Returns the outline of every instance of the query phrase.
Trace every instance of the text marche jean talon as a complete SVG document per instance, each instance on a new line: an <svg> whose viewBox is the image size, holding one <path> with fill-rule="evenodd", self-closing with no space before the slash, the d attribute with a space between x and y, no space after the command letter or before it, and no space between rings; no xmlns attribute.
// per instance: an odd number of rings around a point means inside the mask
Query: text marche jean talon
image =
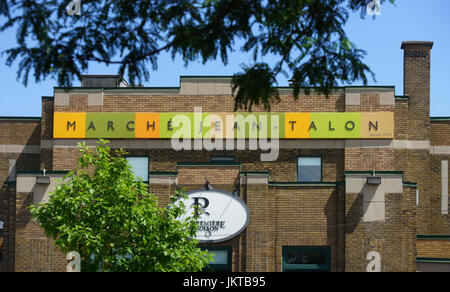
<svg viewBox="0 0 450 292"><path fill-rule="evenodd" d="M59 112L54 114L54 138L122 138L161 139L184 138L269 138L292 139L394 139L394 112L316 113L179 113L125 113Z"/></svg>

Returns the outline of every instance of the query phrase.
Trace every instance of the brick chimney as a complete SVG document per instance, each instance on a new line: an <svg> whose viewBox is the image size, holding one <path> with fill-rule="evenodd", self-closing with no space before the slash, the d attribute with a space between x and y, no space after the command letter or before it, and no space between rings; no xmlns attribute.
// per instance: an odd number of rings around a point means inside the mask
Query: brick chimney
<svg viewBox="0 0 450 292"><path fill-rule="evenodd" d="M409 95L408 104L408 140L417 141L430 141L430 52L434 42L412 41L402 42L401 48L404 50L404 94ZM426 148L420 150L408 151L404 174L405 180L417 182L419 195L419 204L417 207L417 234L430 234L431 211L430 207L431 197L428 191L431 187L430 169L431 165L429 152Z"/></svg>
<svg viewBox="0 0 450 292"><path fill-rule="evenodd" d="M409 96L409 113L408 118L409 136L409 140L430 141L430 54L433 46L433 42L421 41L404 41L401 47L404 51L404 94Z"/></svg>

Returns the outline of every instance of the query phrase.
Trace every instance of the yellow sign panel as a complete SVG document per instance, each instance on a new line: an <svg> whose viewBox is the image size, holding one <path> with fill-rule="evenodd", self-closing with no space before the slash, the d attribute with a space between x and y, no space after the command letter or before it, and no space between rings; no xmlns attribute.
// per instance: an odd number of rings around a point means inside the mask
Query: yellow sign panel
<svg viewBox="0 0 450 292"><path fill-rule="evenodd" d="M160 138L160 113L135 113L135 138Z"/></svg>
<svg viewBox="0 0 450 292"><path fill-rule="evenodd" d="M285 137L283 138L291 139L306 138L310 138L310 133L309 129L311 121L311 113L285 113Z"/></svg>
<svg viewBox="0 0 450 292"><path fill-rule="evenodd" d="M63 112L59 113L54 113L54 125L53 132L54 130L53 137L56 138L85 138L86 128L86 113L78 113Z"/></svg>
<svg viewBox="0 0 450 292"><path fill-rule="evenodd" d="M381 139L394 138L394 112L366 112L361 115L361 139L372 139L376 138Z"/></svg>

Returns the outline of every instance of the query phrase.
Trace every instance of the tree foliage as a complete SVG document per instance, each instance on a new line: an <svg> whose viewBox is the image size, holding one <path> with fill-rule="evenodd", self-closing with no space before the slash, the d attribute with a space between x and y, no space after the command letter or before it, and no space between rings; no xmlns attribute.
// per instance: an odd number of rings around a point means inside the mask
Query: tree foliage
<svg viewBox="0 0 450 292"><path fill-rule="evenodd" d="M184 194L179 192L171 198L171 202L167 208L158 207L156 196L147 192L148 186L141 181L136 179L121 149L113 155L103 139L94 152L83 145L80 149L79 167L65 176L63 183L59 184L47 203L41 204L37 207L31 206L33 218L37 219L47 236L53 238L55 243L63 252L78 251L81 256L81 271L187 271L192 272L199 271L212 259L207 253L198 248L198 241L194 239L197 229L195 218L191 217L182 221L178 219L185 211L185 207L177 199Z"/></svg>
<svg viewBox="0 0 450 292"><path fill-rule="evenodd" d="M158 56L163 52L169 52L173 57L181 56L186 64L198 60L206 62L220 58L224 64L228 64L228 56L238 39L245 41L240 51L252 53L255 64L242 67L244 72L236 73L233 82L235 89L235 108L250 108L254 104L260 104L269 110L271 102L278 100L274 91L278 74L287 74L291 80L296 99L302 87L315 86L318 91L327 95L340 83L349 83L360 80L367 85L367 75L374 75L363 61L365 52L357 47L347 38L344 27L350 13L360 11L362 18L366 13L366 7L371 0L269 0L265 1L243 0L113 0L82 0L82 11L80 16L70 16L65 12L69 0L0 0L0 31L13 27L17 28L17 46L6 51L8 65L19 59L18 77L27 85L29 75L32 71L37 82L48 77L56 78L61 86L69 86L75 78L80 78L92 61L107 64L119 64L119 74L127 73L130 83L146 81L150 78L149 66L156 71ZM267 54L273 54L280 60L272 67L262 61ZM252 89L255 82L260 85L258 91L264 90L266 94L260 95Z"/></svg>

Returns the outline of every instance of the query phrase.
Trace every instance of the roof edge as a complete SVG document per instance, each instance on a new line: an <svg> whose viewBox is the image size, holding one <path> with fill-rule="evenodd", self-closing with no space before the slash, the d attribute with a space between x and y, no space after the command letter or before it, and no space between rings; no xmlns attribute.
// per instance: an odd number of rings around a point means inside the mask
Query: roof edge
<svg viewBox="0 0 450 292"><path fill-rule="evenodd" d="M18 116L0 116L0 121L41 121L42 119L42 117L30 117L22 116L24 117Z"/></svg>
<svg viewBox="0 0 450 292"><path fill-rule="evenodd" d="M430 117L430 120L433 122L446 121L450 121L450 117Z"/></svg>
<svg viewBox="0 0 450 292"><path fill-rule="evenodd" d="M435 42L429 41L403 41L401 47L401 49L404 49L409 46L422 46L429 47L431 50Z"/></svg>

